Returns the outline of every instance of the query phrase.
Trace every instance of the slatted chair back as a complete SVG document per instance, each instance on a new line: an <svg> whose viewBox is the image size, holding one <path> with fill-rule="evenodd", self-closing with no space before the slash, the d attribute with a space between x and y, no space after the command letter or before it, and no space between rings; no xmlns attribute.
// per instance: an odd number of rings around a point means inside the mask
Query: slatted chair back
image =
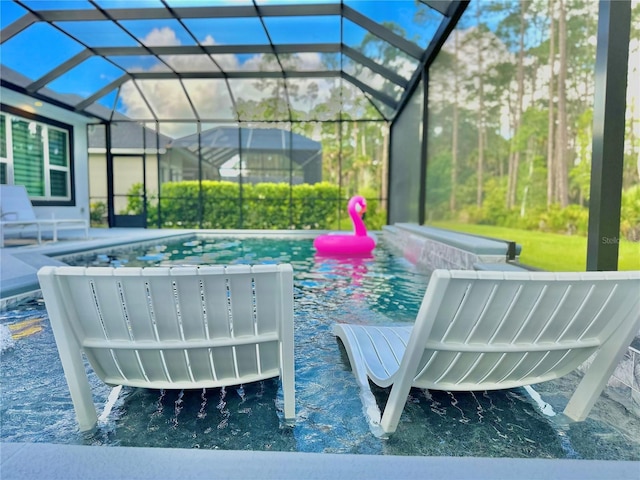
<svg viewBox="0 0 640 480"><path fill-rule="evenodd" d="M173 389L208 388L241 384L281 376L285 401L285 418L294 418L293 347L293 276L291 264L277 265L122 268L100 267L44 267L38 274L59 351L73 398L87 388L80 372L80 352L84 352L98 377L108 384L138 387ZM84 424L94 424L96 420L91 416Z"/></svg>
<svg viewBox="0 0 640 480"><path fill-rule="evenodd" d="M425 387L446 390L469 390L480 386L484 389L498 389L531 384L560 377L570 372L585 361L621 328L629 325L629 319L637 317L640 310L639 282L624 281L633 277L631 272L596 272L582 273L453 271L436 271L434 280L442 293L435 292L425 301L416 321L413 342L425 345L417 368L414 382Z"/></svg>

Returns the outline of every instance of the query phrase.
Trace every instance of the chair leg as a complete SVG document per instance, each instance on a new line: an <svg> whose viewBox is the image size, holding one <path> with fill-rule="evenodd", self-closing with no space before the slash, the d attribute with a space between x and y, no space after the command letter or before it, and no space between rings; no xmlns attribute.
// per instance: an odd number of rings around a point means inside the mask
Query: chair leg
<svg viewBox="0 0 640 480"><path fill-rule="evenodd" d="M345 325L334 326L334 334L338 335L347 353L351 367L352 372L358 385L360 398L372 433L378 437L384 437L385 433L380 426L381 417L381 413L374 395L371 390L367 374L367 370L363 355L360 349L359 344L349 325Z"/></svg>
<svg viewBox="0 0 640 480"><path fill-rule="evenodd" d="M291 271L287 272L280 271L278 275L281 290L280 301L280 309L283 316L281 320L280 331L281 338L279 347L280 349L280 375L284 397L284 416L286 420L295 420L295 371L294 348L294 328L293 305L293 276Z"/></svg>
<svg viewBox="0 0 640 480"><path fill-rule="evenodd" d="M636 321L621 325L596 355L569 401L563 413L573 421L582 421L586 419L591 409L600 396L612 374L640 328L640 322ZM634 316L632 311L629 316Z"/></svg>
<svg viewBox="0 0 640 480"><path fill-rule="evenodd" d="M408 396L410 392L412 384L411 382L412 378L408 376L403 377L398 377L398 380L394 383L392 388L380 422L382 429L388 434L395 432L399 423L401 415L402 414L407 401Z"/></svg>
<svg viewBox="0 0 640 480"><path fill-rule="evenodd" d="M295 387L293 377L293 372L287 372L285 371L281 377L281 381L283 390L284 398L284 414L285 420L295 420Z"/></svg>
<svg viewBox="0 0 640 480"><path fill-rule="evenodd" d="M86 372L81 354L77 351L74 355L68 352L65 359L61 357L63 361L63 367L69 388L80 431L88 431L95 427L97 420L97 414ZM73 356L77 357L75 359L69 358Z"/></svg>
<svg viewBox="0 0 640 480"><path fill-rule="evenodd" d="M282 334L282 340L280 344L280 377L283 391L284 401L284 414L285 420L295 420L295 380L294 349L293 326L291 321L287 328L284 328Z"/></svg>
<svg viewBox="0 0 640 480"><path fill-rule="evenodd" d="M50 313L51 323L58 348L61 361L70 392L73 405L79 425L80 431L87 431L92 429L95 425L97 421L97 414L80 347L76 341L73 333L70 328L66 328L53 319Z"/></svg>
<svg viewBox="0 0 640 480"><path fill-rule="evenodd" d="M374 395L371 389L366 372L366 368L363 363L360 356L352 355L347 347L347 352L350 359L351 368L359 388L359 394L364 412L367 418L371 432L378 437L386 437L388 432L381 427L381 413Z"/></svg>
<svg viewBox="0 0 640 480"><path fill-rule="evenodd" d="M71 327L65 318L68 314L64 306L63 298L64 293L51 272L52 267L45 267L38 272L38 277L47 308L58 351L70 392L73 405L79 425L80 431L87 431L93 429L97 421L97 414L82 355L82 349Z"/></svg>

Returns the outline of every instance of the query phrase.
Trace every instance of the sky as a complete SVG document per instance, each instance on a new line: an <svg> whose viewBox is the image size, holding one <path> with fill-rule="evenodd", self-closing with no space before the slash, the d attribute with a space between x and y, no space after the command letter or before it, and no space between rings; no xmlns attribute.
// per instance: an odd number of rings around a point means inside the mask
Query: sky
<svg viewBox="0 0 640 480"><path fill-rule="evenodd" d="M193 36L176 20L124 20L120 23L132 34L127 34L110 21L63 21L56 24L88 47L197 45L195 39L203 45L225 45L315 43L345 44L357 50L368 31L348 20L340 21L340 15L313 17L264 17L264 23L269 33L269 38L259 18L184 19L184 24ZM252 71L265 68L263 55L247 54L243 55L221 55L214 57L215 63L204 56L167 56L161 64L152 55L112 57L113 63L100 58L89 58L45 87L61 94L72 94L87 98L123 75L126 70L137 72L177 69L211 71ZM43 23L36 23L1 45L0 56L2 63L34 81L84 50L83 46L55 28ZM404 26L412 40L422 48L426 47L442 16L429 8L413 1L383 0L372 1L346 0L344 4L379 23L393 22ZM161 100L162 108L184 113L187 118L194 117L184 95L171 95L175 82L147 82L140 89L155 90ZM202 92L209 104L215 98L215 110L226 117L232 107L225 82L214 81L201 88L192 81L189 89L196 93L195 103L201 104L197 92ZM296 79L296 86L302 92L311 92L305 97L308 102L325 102L336 80L328 79ZM120 112L129 115L141 114L148 109L135 86L127 82L117 102ZM25 0L25 4L36 9L72 8L83 9L91 7L88 2L80 0L46 1L42 0ZM323 70L327 54L310 52L296 56L296 70ZM104 8L163 7L159 0L95 0L99 6ZM396 52L395 59L386 61L386 65L408 81L418 62ZM9 0L0 0L0 19L2 29L23 15L26 11ZM234 94L258 100L265 96L253 82L233 81ZM365 68L357 77L376 90L391 82ZM167 0L169 7L200 6L209 2L186 0ZM254 5L250 0L218 1L216 5ZM115 96L113 92L98 102L109 109L114 104ZM257 6L281 4L288 0L257 0ZM382 63L377 50L361 50L369 57ZM426 20L419 24L414 21L417 7ZM305 0L296 3L338 3L331 0ZM393 90L398 100L403 90L399 87ZM345 66L352 61L344 57Z"/></svg>

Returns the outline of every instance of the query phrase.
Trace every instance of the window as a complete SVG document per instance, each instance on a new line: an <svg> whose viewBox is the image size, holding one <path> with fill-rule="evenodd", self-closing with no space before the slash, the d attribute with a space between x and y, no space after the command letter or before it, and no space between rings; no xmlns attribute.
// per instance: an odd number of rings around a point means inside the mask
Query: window
<svg viewBox="0 0 640 480"><path fill-rule="evenodd" d="M6 119L5 115L0 115L0 184L7 184L7 163L8 165L6 149L7 151L6 134Z"/></svg>
<svg viewBox="0 0 640 480"><path fill-rule="evenodd" d="M25 186L32 200L43 202L71 202L71 161L70 148L71 128L62 124L55 125L29 117L29 113L22 116L13 113L13 109L3 106L3 111L0 115L0 183L21 185Z"/></svg>

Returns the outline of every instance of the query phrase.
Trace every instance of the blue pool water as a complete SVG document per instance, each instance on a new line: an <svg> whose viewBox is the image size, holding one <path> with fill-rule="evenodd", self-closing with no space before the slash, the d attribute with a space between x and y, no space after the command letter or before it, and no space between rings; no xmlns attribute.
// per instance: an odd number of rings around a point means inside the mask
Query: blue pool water
<svg viewBox="0 0 640 480"><path fill-rule="evenodd" d="M389 440L379 439L370 433L344 349L330 332L334 322L372 323L411 322L416 314L429 277L380 246L372 259L346 260L316 258L311 240L194 237L190 239L116 252L76 256L69 264L142 266L147 265L288 262L295 268L296 422L292 427L283 424L281 411L282 401L277 379L231 388L196 391L164 391L124 388L117 394L91 374L95 401L102 416L94 432L79 434L73 409L42 300L34 300L16 309L0 313L0 325L14 337L2 351L0 379L2 441L102 445L407 455L609 459L640 460L639 421L608 398L600 398L587 422L564 424L560 416L548 416L525 389L492 392L458 393L412 390L397 432ZM549 410L561 411L577 379L577 375L535 386ZM379 403L383 405L388 392L381 389L375 391Z"/></svg>

